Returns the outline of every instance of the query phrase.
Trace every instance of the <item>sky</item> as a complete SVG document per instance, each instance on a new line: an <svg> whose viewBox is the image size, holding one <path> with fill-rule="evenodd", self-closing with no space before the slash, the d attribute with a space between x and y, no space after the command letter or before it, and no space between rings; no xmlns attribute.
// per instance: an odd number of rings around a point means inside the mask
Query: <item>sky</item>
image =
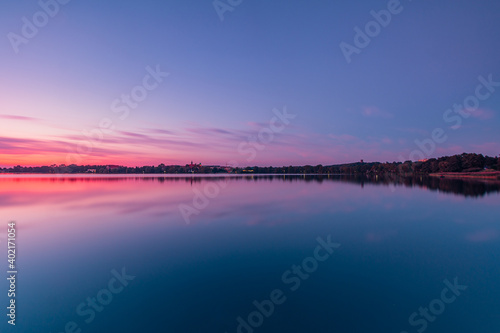
<svg viewBox="0 0 500 333"><path fill-rule="evenodd" d="M0 0L0 134L0 166L68 164L115 164L131 166L197 163L212 165L268 166L333 164L363 161L406 161L470 152L494 156L500 154L500 2L492 0L478 2L461 0L323 1L168 0L162 1L86 1L70 0L12 1Z"/></svg>

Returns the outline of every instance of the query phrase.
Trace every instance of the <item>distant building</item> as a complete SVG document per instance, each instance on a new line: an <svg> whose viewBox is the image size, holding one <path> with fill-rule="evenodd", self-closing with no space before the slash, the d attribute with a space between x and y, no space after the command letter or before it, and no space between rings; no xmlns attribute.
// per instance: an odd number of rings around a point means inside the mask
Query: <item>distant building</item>
<svg viewBox="0 0 500 333"><path fill-rule="evenodd" d="M112 170L116 170L122 167L118 165L108 165L106 168L106 169L111 171Z"/></svg>
<svg viewBox="0 0 500 333"><path fill-rule="evenodd" d="M95 169L87 169L86 173L96 173L97 170Z"/></svg>
<svg viewBox="0 0 500 333"><path fill-rule="evenodd" d="M197 164L194 164L192 160L190 164L186 164L187 169L188 167L188 172L190 173L194 173L194 172L199 170L201 167L202 166L201 163Z"/></svg>

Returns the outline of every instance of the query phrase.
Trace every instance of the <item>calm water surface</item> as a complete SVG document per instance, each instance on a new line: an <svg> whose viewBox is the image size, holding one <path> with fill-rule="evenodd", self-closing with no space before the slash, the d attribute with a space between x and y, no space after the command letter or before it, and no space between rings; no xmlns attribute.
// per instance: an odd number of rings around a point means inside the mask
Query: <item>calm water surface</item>
<svg viewBox="0 0 500 333"><path fill-rule="evenodd" d="M399 179L297 176L211 177L66 177L1 175L0 180L0 216L1 270L7 271L7 221L17 221L17 324L14 329L7 324L7 280L0 282L0 301L3 307L0 332L172 332L176 333L207 332L385 332L500 332L500 188L498 184L444 179Z"/></svg>

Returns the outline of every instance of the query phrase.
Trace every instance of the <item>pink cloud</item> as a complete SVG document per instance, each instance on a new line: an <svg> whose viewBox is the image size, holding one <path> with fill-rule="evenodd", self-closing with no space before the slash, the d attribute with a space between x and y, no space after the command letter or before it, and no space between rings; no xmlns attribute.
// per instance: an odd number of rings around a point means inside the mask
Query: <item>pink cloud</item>
<svg viewBox="0 0 500 333"><path fill-rule="evenodd" d="M367 106L369 107L363 107L362 113L364 116L371 117L391 118L393 118L393 115L387 112L381 110L377 107L371 106Z"/></svg>
<svg viewBox="0 0 500 333"><path fill-rule="evenodd" d="M31 117L22 116L12 115L0 115L0 119L16 120L27 121L38 121L39 119Z"/></svg>
<svg viewBox="0 0 500 333"><path fill-rule="evenodd" d="M452 155L461 154L465 151L463 147L459 145L451 145L453 146L443 147L437 147L435 153L432 155L443 156L448 156Z"/></svg>
<svg viewBox="0 0 500 333"><path fill-rule="evenodd" d="M393 142L390 138L386 137L381 140L383 142L381 143L388 144L392 144Z"/></svg>
<svg viewBox="0 0 500 333"><path fill-rule="evenodd" d="M485 154L493 156L497 156L500 151L500 143L498 142L484 142L486 143L476 144L470 144L470 146L474 152L476 152Z"/></svg>
<svg viewBox="0 0 500 333"><path fill-rule="evenodd" d="M495 113L492 111L488 109L477 109L472 112L471 111L471 116L475 118L477 118L481 120L487 120L491 119L495 117Z"/></svg>
<svg viewBox="0 0 500 333"><path fill-rule="evenodd" d="M423 136L428 136L430 135L429 131L423 129L417 128L396 128L396 130L400 131L400 132L416 134Z"/></svg>
<svg viewBox="0 0 500 333"><path fill-rule="evenodd" d="M352 142L361 140L360 138L347 134L337 135L333 134L329 134L328 137L340 141L348 142Z"/></svg>

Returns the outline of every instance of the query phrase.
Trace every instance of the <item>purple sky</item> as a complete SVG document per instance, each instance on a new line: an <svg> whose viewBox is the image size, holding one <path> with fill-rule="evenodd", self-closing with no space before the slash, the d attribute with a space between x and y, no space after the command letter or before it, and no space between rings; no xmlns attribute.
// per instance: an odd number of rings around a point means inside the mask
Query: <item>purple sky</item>
<svg viewBox="0 0 500 333"><path fill-rule="evenodd" d="M0 33L4 36L0 45L1 96L0 105L0 165L23 165L93 163L134 165L183 164L193 161L205 164L274 165L331 164L356 161L395 161L425 158L473 151L497 157L500 151L500 38L500 3L492 0L478 2L454 0L357 1L353 3L288 1L148 1L136 2L68 1L43 1L4 2L0 16Z"/></svg>

